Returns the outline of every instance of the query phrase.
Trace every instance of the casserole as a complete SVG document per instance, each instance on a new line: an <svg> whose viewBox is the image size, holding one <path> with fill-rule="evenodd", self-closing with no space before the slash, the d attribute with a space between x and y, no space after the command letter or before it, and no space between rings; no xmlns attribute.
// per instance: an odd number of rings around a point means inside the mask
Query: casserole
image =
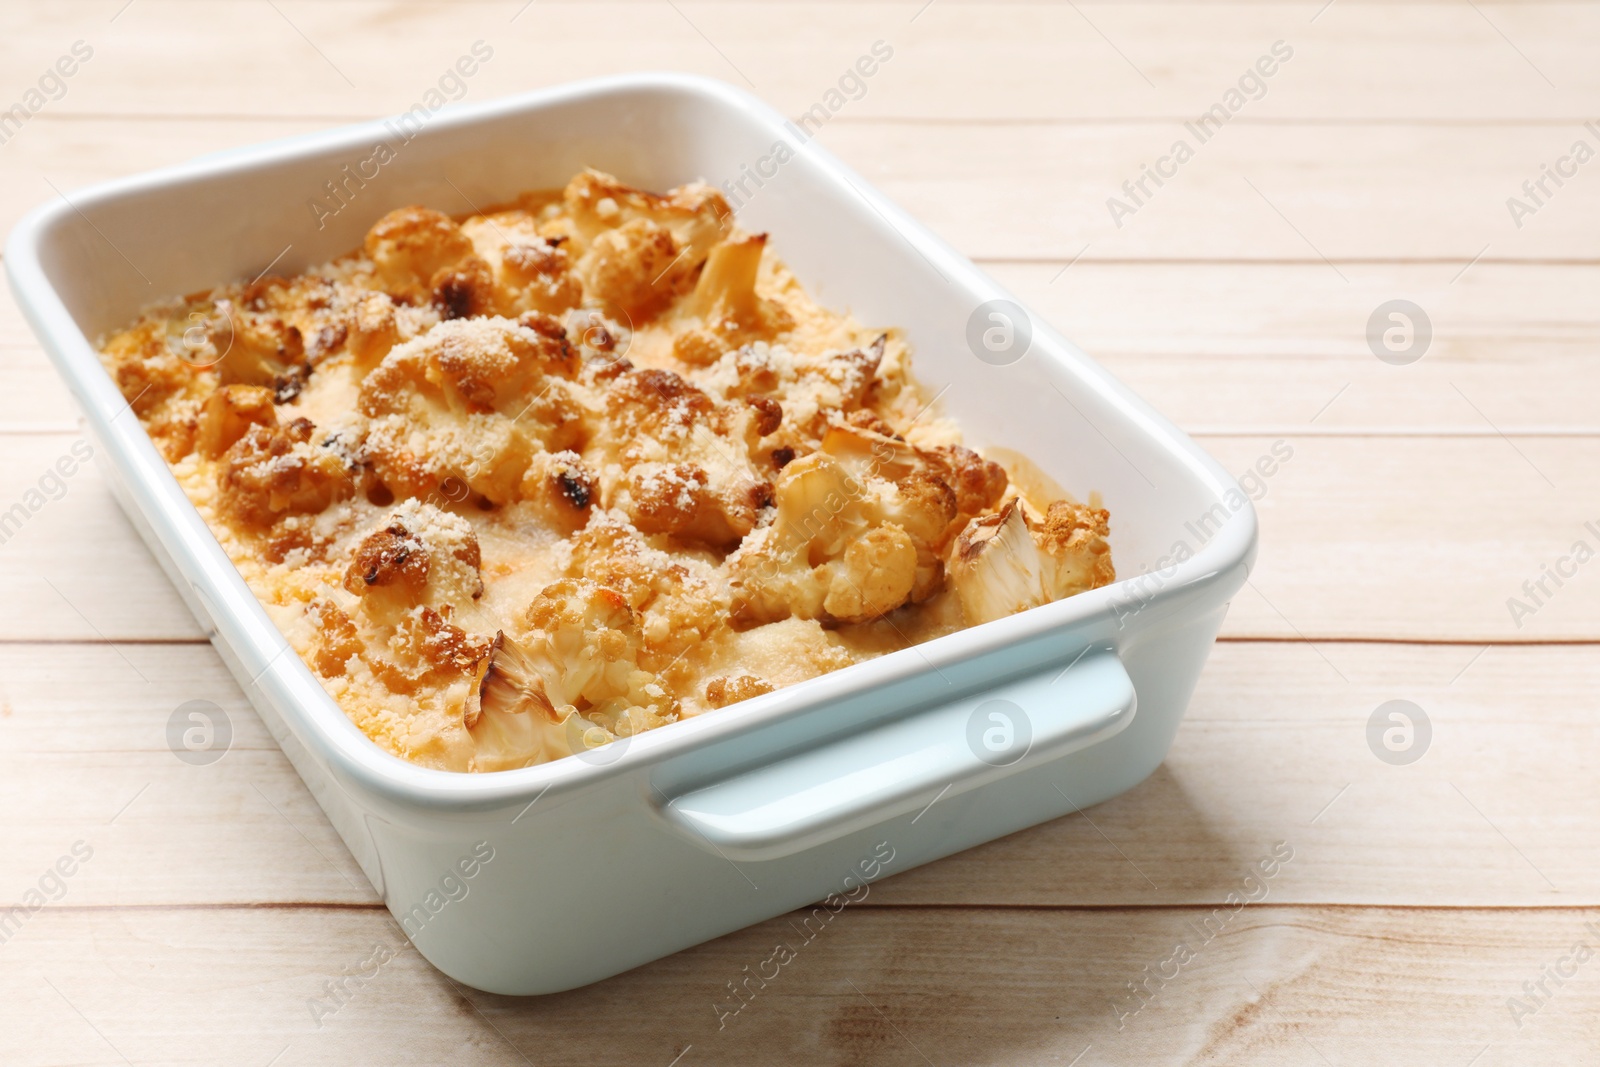
<svg viewBox="0 0 1600 1067"><path fill-rule="evenodd" d="M721 83L673 75L638 75L594 81L443 113L396 148L372 180L342 186L359 210L327 211L325 188L394 135L380 122L244 149L86 191L31 213L9 238L5 258L16 298L81 405L120 501L377 890L424 956L452 978L495 993L531 994L570 989L835 893L1106 799L1144 779L1163 759L1232 593L1244 582L1255 548L1255 514L1235 482L1187 438L775 112ZM155 299L274 269L296 272L357 245L371 218L413 202L458 215L594 165L644 188L737 180L761 162L762 180L741 197L741 223L777 235L787 263L819 303L906 328L919 378L978 446L1022 451L1061 484L1095 490L1118 520L1111 540L1122 581L549 764L468 776L411 765L376 748L337 707L266 617L102 368L93 341Z"/></svg>

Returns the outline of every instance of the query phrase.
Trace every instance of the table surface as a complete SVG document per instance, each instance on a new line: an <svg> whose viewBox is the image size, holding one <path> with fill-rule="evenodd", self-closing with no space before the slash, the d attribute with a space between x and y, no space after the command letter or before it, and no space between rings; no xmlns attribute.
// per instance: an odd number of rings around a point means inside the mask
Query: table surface
<svg viewBox="0 0 1600 1067"><path fill-rule="evenodd" d="M77 41L93 55L0 149L0 228L59 192L216 150L407 109L477 39L495 51L466 89L471 101L593 74L678 67L748 86L791 116L808 111L880 39L894 55L820 130L822 142L1032 305L1238 472L1283 442L1293 453L1262 486L1260 566L1235 602L1167 762L1150 780L1102 806L883 881L720 1030L713 1004L787 929L783 917L572 993L521 1001L457 987L403 945L395 925L87 463L0 551L0 908L41 887L52 899L0 944L0 1060L7 1064L753 1064L1443 1064L1593 1063L1600 1030L1600 810L1595 695L1600 689L1600 448L1600 165L1598 8L1591 4L1486 2L986 3L481 2L56 0L0 6L0 103L20 99ZM78 438L77 414L9 297L0 298L0 510L22 500ZM235 727L227 758L200 768L175 760L163 737L170 713L195 698L222 705ZM1414 301L1432 325L1424 356L1404 366L1377 359L1368 320L1390 299ZM1412 701L1432 725L1404 765L1378 758L1368 719L1388 700ZM1276 846L1294 855L1209 941L1203 922ZM396 953L331 1016L311 1010L329 980L355 973L390 945ZM1184 124L1232 101L1238 113L1201 143ZM1159 162L1167 179L1123 189ZM1193 158L1161 162L1181 137Z"/></svg>

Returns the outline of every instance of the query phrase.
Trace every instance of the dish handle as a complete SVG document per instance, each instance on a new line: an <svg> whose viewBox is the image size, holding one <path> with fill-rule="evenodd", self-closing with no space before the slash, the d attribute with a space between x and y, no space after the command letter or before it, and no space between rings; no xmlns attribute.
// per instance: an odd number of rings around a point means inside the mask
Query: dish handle
<svg viewBox="0 0 1600 1067"><path fill-rule="evenodd" d="M943 799L1045 764L1117 734L1131 722L1137 708L1133 684L1114 649L1090 646L1063 670L1057 665L962 698L918 709L904 716L668 798L658 806L663 817L693 841L731 859L768 860L792 855L901 815L920 811Z"/></svg>

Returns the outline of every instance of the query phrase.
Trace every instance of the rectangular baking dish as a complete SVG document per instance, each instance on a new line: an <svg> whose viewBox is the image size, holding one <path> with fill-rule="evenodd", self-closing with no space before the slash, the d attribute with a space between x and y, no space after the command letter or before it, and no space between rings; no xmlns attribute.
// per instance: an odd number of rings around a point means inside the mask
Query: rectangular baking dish
<svg viewBox="0 0 1600 1067"><path fill-rule="evenodd" d="M78 192L32 212L9 237L4 260L17 300L78 401L118 499L383 899L425 957L452 978L492 993L541 994L579 986L820 899L851 899L860 885L1107 799L1146 778L1163 760L1232 594L1244 583L1256 546L1255 513L1233 479L1196 445L970 264L765 104L721 83L675 74L606 78L440 113L407 142L380 121L238 150ZM777 251L822 304L851 310L863 323L905 328L917 376L977 446L1019 450L1074 493L1099 492L1112 515L1115 584L550 764L480 776L425 770L382 752L347 719L276 630L183 493L99 362L92 341L154 300L273 270L292 274L359 245L369 224L394 207L418 202L457 215L566 178L591 164L653 190L701 177L720 185L743 178L741 224L771 234ZM351 198L330 216L327 182L340 182ZM982 342L991 326L1003 329L1001 355ZM380 142L393 158L374 168Z"/></svg>

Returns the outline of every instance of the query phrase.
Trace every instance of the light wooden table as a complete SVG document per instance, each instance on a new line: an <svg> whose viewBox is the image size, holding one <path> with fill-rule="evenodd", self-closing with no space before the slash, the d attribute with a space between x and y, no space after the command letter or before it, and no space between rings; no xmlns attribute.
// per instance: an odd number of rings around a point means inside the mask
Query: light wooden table
<svg viewBox="0 0 1600 1067"><path fill-rule="evenodd" d="M0 6L0 105L17 99L78 40L94 54L0 150L0 227L58 191L224 148L407 109L475 39L495 49L466 92L472 101L582 76L644 68L684 68L743 84L797 116L879 39L894 56L822 129L821 141L984 266L1239 471L1283 440L1294 454L1265 485L1260 567L1238 598L1168 761L1150 781L1106 805L882 882L720 1031L712 1004L788 930L781 918L584 990L527 1002L461 990L404 950L319 1025L307 1003L401 935L112 502L92 461L0 548L0 908L40 886L59 894L0 943L0 1064L758 1064L1593 1064L1600 1044L1600 966L1574 945L1600 949L1599 723L1600 562L1587 562L1520 620L1507 604L1582 541L1600 550L1600 161L1586 162L1517 222L1506 202L1583 140L1600 149L1600 13L1593 4L1523 3L849 3L451 3L57 0ZM0 301L0 511L19 501L78 439L75 411L8 297ZM1294 52L1240 111L1116 226L1107 205L1280 40ZM233 748L210 767L178 762L163 738L169 714L189 699L214 700L232 716ZM1389 366L1368 346L1368 317L1392 298L1425 308L1433 338L1420 362ZM1391 766L1368 747L1368 717L1395 698L1424 708L1433 734L1419 762ZM1203 947L1203 921L1279 841L1294 858Z"/></svg>

